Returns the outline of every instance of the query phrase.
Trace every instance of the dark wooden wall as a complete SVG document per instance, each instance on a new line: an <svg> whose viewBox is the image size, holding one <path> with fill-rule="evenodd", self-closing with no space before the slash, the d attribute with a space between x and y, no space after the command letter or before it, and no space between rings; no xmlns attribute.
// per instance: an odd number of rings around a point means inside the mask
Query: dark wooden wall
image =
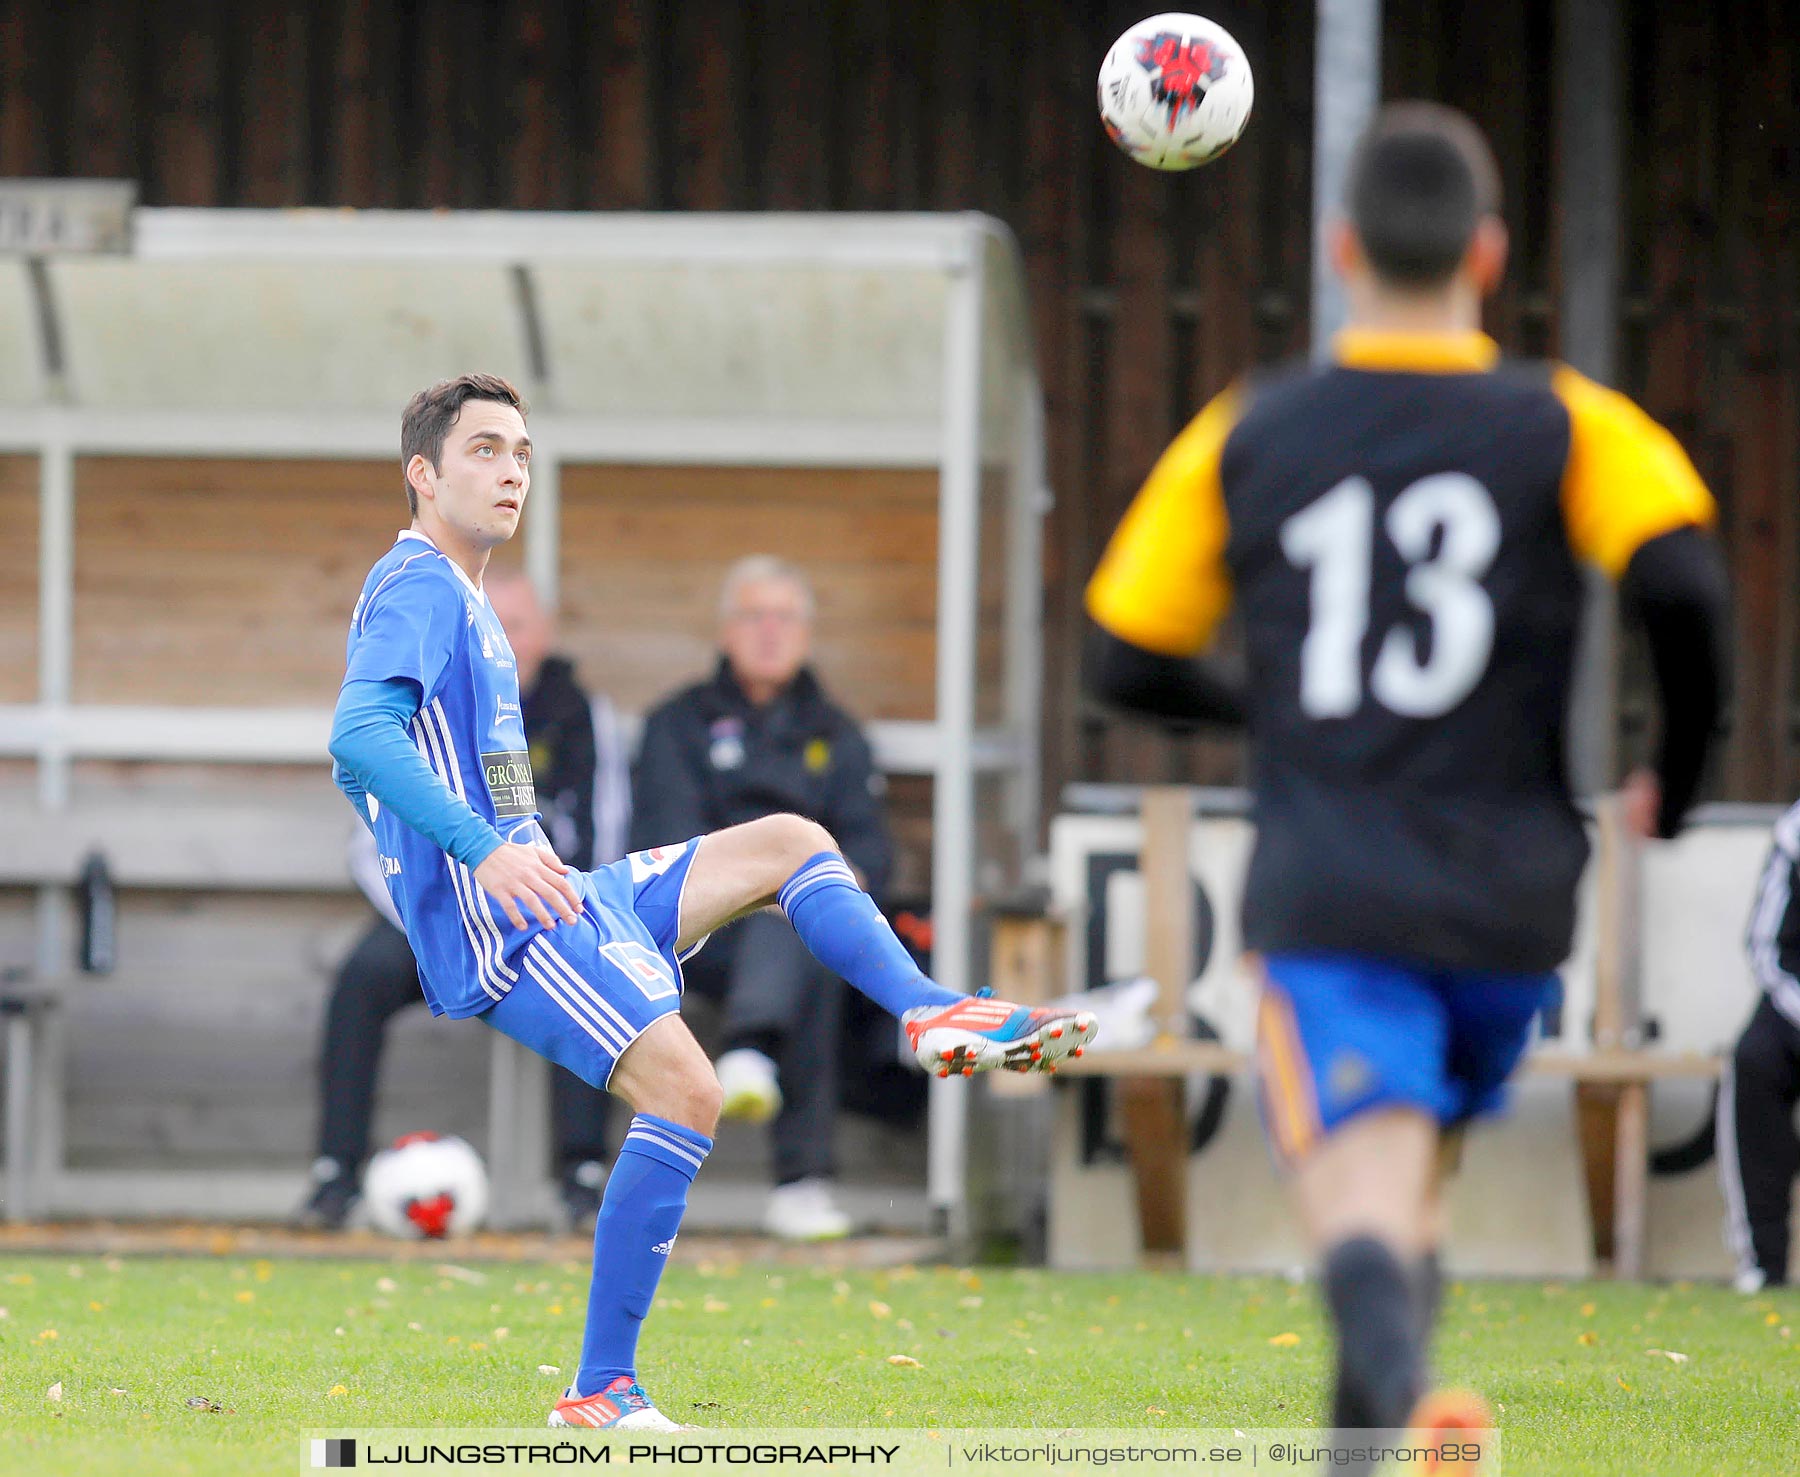
<svg viewBox="0 0 1800 1477"><path fill-rule="evenodd" d="M1027 257L1050 407L1051 465L1058 497L1044 559L1051 660L1046 733L1051 778L1237 777L1233 746L1173 742L1084 712L1074 686L1080 587L1112 522L1168 434L1241 363L1297 352L1306 340L1313 6L1212 0L1202 7L1240 37L1257 68L1257 111L1241 146L1199 174L1162 178L1115 155L1093 121L1093 69L1112 36L1152 7L1139 0L895 0L510 0L316 0L11 0L0 4L0 175L134 176L149 204L647 209L986 209L1012 224ZM1678 433L1720 495L1738 599L1739 704L1723 791L1743 799L1784 797L1796 788L1796 522L1800 501L1800 241L1794 229L1800 7L1778 0L1700 6L1625 0L1626 255L1620 381ZM1556 144L1552 113L1555 0L1387 0L1385 92L1438 97L1465 107L1491 132L1503 166L1516 255L1491 326L1510 350L1553 353L1557 343ZM1641 674L1633 673L1622 718L1629 738L1645 725Z"/></svg>

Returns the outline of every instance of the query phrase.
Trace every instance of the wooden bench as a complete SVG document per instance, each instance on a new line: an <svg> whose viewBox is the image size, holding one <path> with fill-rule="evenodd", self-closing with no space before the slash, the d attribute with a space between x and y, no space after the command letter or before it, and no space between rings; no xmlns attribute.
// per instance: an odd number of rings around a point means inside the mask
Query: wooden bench
<svg viewBox="0 0 1800 1477"><path fill-rule="evenodd" d="M5 1143L10 1146L3 1218L22 1219L49 1215L180 1214L255 1217L287 1214L301 1190L293 1169L184 1169L169 1163L114 1169L68 1167L68 1104L82 1089L72 1081L66 1036L81 1029L81 1014L101 1007L106 993L150 999L182 989L176 962L142 963L127 942L117 976L65 975L74 934L70 895L91 852L104 856L115 888L219 901L264 894L295 901L351 897L345 847L353 820L319 765L258 771L254 783L228 771L223 792L196 783L210 777L205 765L193 764L184 773L192 792L88 781L66 808L49 810L24 788L0 789L0 833L15 843L0 849L0 888L35 890L49 901L59 937L38 964L45 977L29 986L34 1004L9 1018L13 1057L0 1061L6 1087ZM502 1227L554 1223L560 1213L551 1160L548 1068L542 1059L498 1032L488 1033L486 1130L493 1221ZM934 741L929 723L874 724L879 760L890 774L911 776L929 768ZM929 809L915 803L926 790L913 782L893 818L903 841L929 831ZM216 977L221 966L204 963L209 937L197 926L192 953L197 967ZM291 1079L281 1091L308 1116L316 1106L309 1081L304 1099ZM290 756L285 727L271 721L271 755ZM180 1080L176 1068L163 1070L164 1079Z"/></svg>
<svg viewBox="0 0 1800 1477"><path fill-rule="evenodd" d="M1058 1078L1112 1080L1116 1088L1143 1249L1154 1258L1181 1254L1186 1240L1184 1081L1192 1075L1243 1077L1253 1066L1248 1053L1186 1036L1185 988L1194 971L1193 908L1189 897L1188 836L1193 814L1190 793L1181 787L1153 787L1143 793L1140 867L1145 887L1145 973L1159 987L1152 1011L1159 1033L1149 1046L1109 1051L1104 1040L1059 1068ZM1631 1020L1629 932L1634 926L1632 853L1613 808L1600 808L1599 941L1593 1051L1538 1048L1522 1068L1530 1077L1568 1080L1574 1086L1587 1200L1596 1259L1620 1279L1638 1278L1644 1267L1650 1085L1660 1080L1717 1078L1719 1057L1622 1046ZM990 981L1001 996L1035 1004L1061 992L1067 927L1054 915L1014 910L993 917ZM1010 1097L1050 1091L1055 1078L996 1079L993 1090Z"/></svg>
<svg viewBox="0 0 1800 1477"><path fill-rule="evenodd" d="M1542 1049L1527 1058L1522 1071L1529 1077L1564 1079L1576 1085L1590 1213L1594 1225L1597 1256L1621 1279L1637 1278L1643 1271L1647 1177L1649 1087L1658 1080L1718 1078L1722 1059L1704 1054L1612 1049L1584 1053ZM1110 1078L1132 1083L1182 1080L1191 1075L1244 1076L1253 1066L1249 1055L1216 1043L1166 1038L1147 1047L1116 1053L1097 1048L1059 1068L1059 1077ZM1132 1145L1132 1159L1139 1176L1140 1215L1146 1247L1172 1251L1166 1240L1180 1231L1179 1221L1162 1232L1164 1240L1152 1242L1152 1225L1162 1227L1181 1209L1179 1196L1143 1193L1141 1165L1160 1162L1154 1156L1179 1158L1185 1153L1180 1118L1153 1120L1147 1129L1157 1135L1147 1150L1141 1142L1147 1130L1141 1111L1134 1119L1128 1100L1125 1131L1141 1141ZM1153 1208L1153 1220L1141 1220L1146 1197Z"/></svg>
<svg viewBox="0 0 1800 1477"><path fill-rule="evenodd" d="M0 833L23 840L0 857L0 885L61 889L78 881L84 857L96 851L105 857L116 888L216 894L346 895L353 891L344 856L350 818L341 805L252 796L177 802L167 797L119 796L82 800L66 810L44 811L29 795L0 794ZM65 1153L66 1051L56 1018L71 989L106 990L109 976L56 976L4 985L0 1000L6 1026L6 1219L19 1220L59 1213L118 1213L130 1202L163 1213L183 1203L243 1215L251 1202L267 1204L271 1176L253 1173L244 1179L245 1208L231 1210L227 1175L206 1176L223 1187L198 1199L180 1171L130 1170L93 1175L67 1169ZM534 1225L554 1214L557 1199L551 1175L547 1069L535 1055L498 1032L491 1033L487 1113L489 1169L495 1225ZM125 957L118 981L134 979L132 960ZM274 1193L298 1196L298 1181Z"/></svg>

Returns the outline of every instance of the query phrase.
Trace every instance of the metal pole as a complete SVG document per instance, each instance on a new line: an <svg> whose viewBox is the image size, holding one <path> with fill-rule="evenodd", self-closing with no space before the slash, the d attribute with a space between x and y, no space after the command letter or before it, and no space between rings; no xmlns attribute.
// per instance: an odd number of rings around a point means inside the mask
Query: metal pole
<svg viewBox="0 0 1800 1477"><path fill-rule="evenodd" d="M1608 384L1616 371L1621 179L1619 117L1620 24L1617 0L1562 0L1556 11L1556 153L1560 163L1556 184L1560 230L1561 289L1558 306L1561 356L1580 372ZM1610 788L1616 774L1617 603L1609 580L1591 573L1576 667L1576 696L1570 729L1569 769L1578 793L1591 794Z"/></svg>
<svg viewBox="0 0 1800 1477"><path fill-rule="evenodd" d="M34 1206L31 1169L33 1147L31 1056L31 1022L28 1005L23 1013L7 1016L4 1022L6 1065L6 1116L5 1127L4 1220L15 1223L29 1219Z"/></svg>
<svg viewBox="0 0 1800 1477"><path fill-rule="evenodd" d="M70 797L70 768L64 723L72 688L75 492L74 452L59 413L52 411L39 452L40 494L39 597L39 704L47 718L38 755L39 804L47 811L66 810ZM42 1214L48 1211L52 1177L62 1170L63 1109L62 1088L66 1041L60 1012L46 1012L40 1034L34 1102L21 1122L29 1127L29 1139L18 1185L23 1187L14 1215ZM60 977L69 965L71 904L66 886L49 882L36 889L36 975L41 981ZM21 1082L32 1068L28 1021L13 1022L18 1031L16 1068Z"/></svg>
<svg viewBox="0 0 1800 1477"><path fill-rule="evenodd" d="M39 805L46 811L64 810L69 802L70 767L63 721L71 693L74 556L74 455L59 423L47 432L38 450L40 483L39 538L39 706L45 718L37 757ZM35 901L36 944L35 965L39 979L60 975L66 966L68 943L68 900L62 884L46 884L38 888Z"/></svg>
<svg viewBox="0 0 1800 1477"><path fill-rule="evenodd" d="M1021 373L1017 401L1018 429L1011 467L1010 552L1007 586L1007 724L1016 749L1013 764L1014 805L1009 819L1018 833L1021 865L1028 864L1041 845L1040 822L1043 592L1042 587L1042 521L1050 506L1052 496L1046 480L1044 402L1034 373Z"/></svg>
<svg viewBox="0 0 1800 1477"><path fill-rule="evenodd" d="M74 455L61 425L46 434L38 450L40 486L39 543L39 705L55 714L67 705L71 691L74 560ZM68 775L58 722L48 725L39 764L39 799L46 809L61 809L67 804Z"/></svg>
<svg viewBox="0 0 1800 1477"><path fill-rule="evenodd" d="M1622 196L1620 113L1622 25L1618 0L1561 0L1555 11L1555 113L1560 266L1559 335L1561 355L1571 366L1607 384L1616 375ZM1607 796L1616 783L1619 757L1617 740L1619 617L1616 591L1608 577L1588 569L1583 616L1576 656L1574 696L1567 733L1567 765L1577 793L1597 797L1598 828L1595 1045L1638 1045L1642 1022L1640 849L1622 827L1616 798ZM1633 1226L1616 1223L1615 1268L1631 1262ZM1626 1097L1613 1106L1621 1144L1631 1127ZM1621 1204L1631 1210L1630 1182L1621 1179Z"/></svg>
<svg viewBox="0 0 1800 1477"><path fill-rule="evenodd" d="M1324 246L1326 223L1340 210L1350 154L1376 109L1380 91L1381 0L1318 0L1315 55L1312 300L1312 356L1316 361L1328 355L1331 338L1344 323L1348 308L1342 288L1331 269Z"/></svg>
<svg viewBox="0 0 1800 1477"><path fill-rule="evenodd" d="M561 463L555 456L535 458L531 467L532 478L526 504L523 559L525 570L546 610L554 611L558 606L561 514L560 479Z"/></svg>
<svg viewBox="0 0 1800 1477"><path fill-rule="evenodd" d="M977 644L983 293L983 264L979 226L971 226L958 259L949 266L944 343L936 644L936 720L940 748L934 777L932 870L933 964L936 979L951 990L970 990L975 855L974 736L975 661ZM961 1209L968 1100L964 1082L932 1079L928 1136L928 1203L948 1221Z"/></svg>

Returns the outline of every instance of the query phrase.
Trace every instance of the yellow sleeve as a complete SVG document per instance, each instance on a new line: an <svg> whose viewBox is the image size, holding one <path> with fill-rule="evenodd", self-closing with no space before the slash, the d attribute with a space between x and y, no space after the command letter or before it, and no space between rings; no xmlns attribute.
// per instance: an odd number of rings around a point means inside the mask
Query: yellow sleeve
<svg viewBox="0 0 1800 1477"><path fill-rule="evenodd" d="M1627 397L1593 382L1567 366L1558 366L1551 386L1567 408L1571 423L1571 441L1562 487L1563 516L1571 547L1578 557L1617 579L1640 547L1655 538L1685 526L1711 527L1717 517L1714 501L1677 439Z"/></svg>
<svg viewBox="0 0 1800 1477"><path fill-rule="evenodd" d="M1191 655L1206 646L1231 603L1232 591L1224 554L1229 528L1220 479L1220 453L1240 414L1240 393L1235 385L1211 401L1168 447L1151 472L1116 530L1086 591L1086 609L1101 627L1132 645L1170 656Z"/></svg>

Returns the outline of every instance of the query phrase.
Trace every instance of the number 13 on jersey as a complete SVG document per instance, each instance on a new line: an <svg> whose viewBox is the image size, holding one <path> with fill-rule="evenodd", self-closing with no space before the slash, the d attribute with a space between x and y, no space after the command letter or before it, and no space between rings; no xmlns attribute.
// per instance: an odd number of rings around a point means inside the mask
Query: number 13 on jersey
<svg viewBox="0 0 1800 1477"><path fill-rule="evenodd" d="M1481 582L1499 551L1502 525L1493 499L1482 483L1465 473L1432 474L1409 485L1393 501L1381 523L1406 565L1405 591L1408 601L1431 620L1429 654L1424 657L1415 631L1397 624L1383 636L1369 679L1370 696L1389 710L1406 717L1425 718L1443 715L1469 695L1486 669L1494 639L1494 607ZM1310 573L1308 630L1301 649L1300 701L1303 712L1315 719L1350 717L1364 702L1361 650L1370 622L1370 598L1376 534L1376 497L1368 480L1351 476L1283 523L1279 543L1290 565Z"/></svg>

